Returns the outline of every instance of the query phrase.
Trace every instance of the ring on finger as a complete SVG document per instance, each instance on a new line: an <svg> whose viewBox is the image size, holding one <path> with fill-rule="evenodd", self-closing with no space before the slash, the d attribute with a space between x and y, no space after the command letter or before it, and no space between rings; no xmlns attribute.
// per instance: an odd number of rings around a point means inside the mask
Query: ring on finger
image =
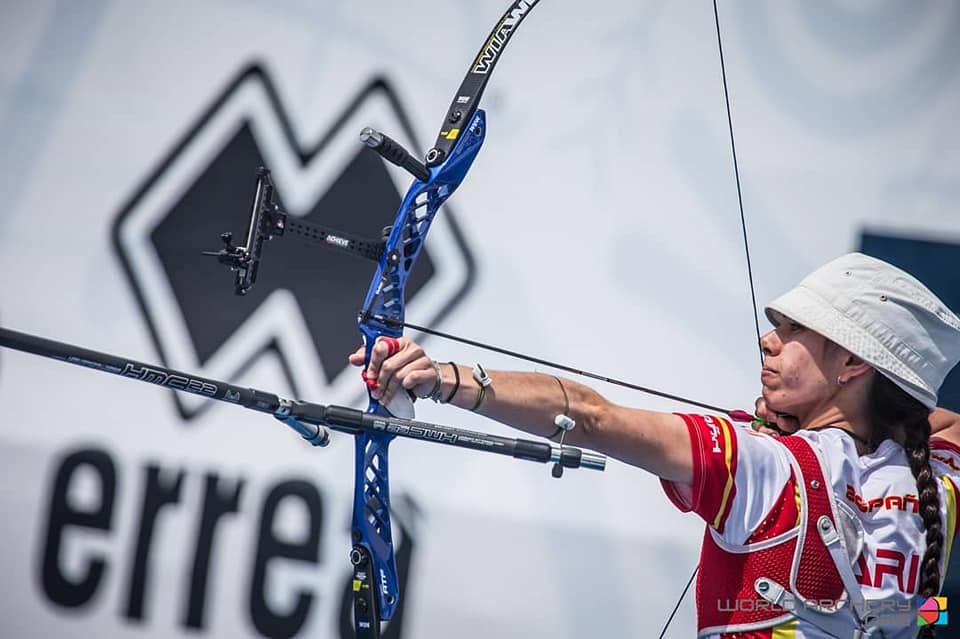
<svg viewBox="0 0 960 639"><path fill-rule="evenodd" d="M386 345L388 349L387 357L390 357L394 355L399 352L400 348L399 340L393 337L382 337L381 339Z"/></svg>

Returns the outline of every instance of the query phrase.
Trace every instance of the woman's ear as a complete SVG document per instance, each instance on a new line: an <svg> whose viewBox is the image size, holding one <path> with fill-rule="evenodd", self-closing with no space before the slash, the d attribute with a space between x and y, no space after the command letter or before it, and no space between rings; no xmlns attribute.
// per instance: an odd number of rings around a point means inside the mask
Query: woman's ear
<svg viewBox="0 0 960 639"><path fill-rule="evenodd" d="M847 380L866 374L874 368L871 365L856 355L849 354L844 363L840 377Z"/></svg>

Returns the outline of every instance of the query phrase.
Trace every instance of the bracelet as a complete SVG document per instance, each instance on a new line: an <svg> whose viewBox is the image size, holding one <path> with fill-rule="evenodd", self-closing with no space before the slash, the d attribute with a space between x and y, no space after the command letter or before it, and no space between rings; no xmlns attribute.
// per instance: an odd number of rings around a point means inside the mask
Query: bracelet
<svg viewBox="0 0 960 639"><path fill-rule="evenodd" d="M472 370L472 376L479 386L479 390L476 401L472 408L470 410L474 413L479 408L485 396L486 388L492 384L492 380L483 368L481 364L477 363Z"/></svg>
<svg viewBox="0 0 960 639"><path fill-rule="evenodd" d="M485 386L479 385L479 390L476 401L472 408L469 409L475 413L480 406L484 398L485 394Z"/></svg>
<svg viewBox="0 0 960 639"><path fill-rule="evenodd" d="M448 404L451 402L458 391L460 386L460 376L459 372L458 367L453 361L447 363L452 366L455 378L454 386L452 391L449 395L445 400L441 400L441 403Z"/></svg>
<svg viewBox="0 0 960 639"><path fill-rule="evenodd" d="M430 392L420 398L425 399L430 399L437 402L439 392L442 385L442 375L437 360L430 360L435 374L435 382Z"/></svg>
<svg viewBox="0 0 960 639"><path fill-rule="evenodd" d="M547 438L551 440L575 427L575 421L568 416L569 408L569 401L567 393L563 384L559 377L555 376L554 377L560 387L563 396L564 404L563 412L557 415L554 421L557 427L556 431ZM561 436L561 443L563 438Z"/></svg>

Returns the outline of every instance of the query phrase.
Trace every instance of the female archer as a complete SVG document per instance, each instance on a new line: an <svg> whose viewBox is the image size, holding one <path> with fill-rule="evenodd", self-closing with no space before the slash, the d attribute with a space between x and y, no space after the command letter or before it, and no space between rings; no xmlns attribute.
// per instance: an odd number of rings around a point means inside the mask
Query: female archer
<svg viewBox="0 0 960 639"><path fill-rule="evenodd" d="M765 308L774 329L763 336L762 408L797 435L780 438L733 425L721 416L658 413L615 405L585 385L544 374L485 370L435 362L408 338L378 340L364 375L378 386L373 394L384 403L401 391L464 408L528 432L550 436L556 425L576 423L564 441L603 452L658 475L669 498L680 510L696 512L706 523L697 588L698 636L716 638L914 637L920 599L937 595L957 526L960 448L952 442L960 431L959 416L935 409L940 384L960 358L960 319L914 277L880 260L854 253L826 264ZM354 365L363 365L362 348L349 357ZM921 629L923 636L934 636L932 624ZM931 421L939 431L931 440Z"/></svg>

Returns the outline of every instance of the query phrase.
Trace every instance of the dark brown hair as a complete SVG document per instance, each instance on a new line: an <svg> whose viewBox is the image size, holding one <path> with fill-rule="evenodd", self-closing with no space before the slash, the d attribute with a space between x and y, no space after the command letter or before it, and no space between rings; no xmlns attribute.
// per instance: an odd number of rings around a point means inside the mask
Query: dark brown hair
<svg viewBox="0 0 960 639"><path fill-rule="evenodd" d="M926 532L926 546L921 565L919 596L928 597L935 596L939 592L941 577L939 565L944 543L941 518L938 481L930 466L930 455L929 440L931 433L928 409L917 400L910 396L878 371L873 377L868 394L868 413L875 432L879 436L872 439L878 441L897 432L903 432L904 447L912 473L916 481L920 515ZM923 627L917 637L934 637L934 627L929 625Z"/></svg>

